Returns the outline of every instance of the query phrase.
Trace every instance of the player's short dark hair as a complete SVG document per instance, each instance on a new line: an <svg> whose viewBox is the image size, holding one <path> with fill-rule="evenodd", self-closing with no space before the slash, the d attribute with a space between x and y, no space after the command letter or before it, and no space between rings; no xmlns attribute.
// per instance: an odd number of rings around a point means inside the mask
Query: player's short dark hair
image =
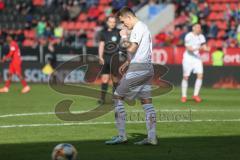
<svg viewBox="0 0 240 160"><path fill-rule="evenodd" d="M193 27L197 25L200 25L201 27L201 24L197 22L197 23L192 24L192 28Z"/></svg>
<svg viewBox="0 0 240 160"><path fill-rule="evenodd" d="M135 17L136 17L135 13L131 10L133 9L129 9L131 8L124 6L126 7L121 8L117 13L117 17L121 17L120 16L122 17L127 15L131 15Z"/></svg>

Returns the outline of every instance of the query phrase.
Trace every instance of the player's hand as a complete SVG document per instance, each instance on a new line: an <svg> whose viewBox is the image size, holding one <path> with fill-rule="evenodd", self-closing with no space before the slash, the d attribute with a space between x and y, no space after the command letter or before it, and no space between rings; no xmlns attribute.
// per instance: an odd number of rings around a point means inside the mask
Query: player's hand
<svg viewBox="0 0 240 160"><path fill-rule="evenodd" d="M101 57L99 57L99 63L102 65L104 65L104 59Z"/></svg>
<svg viewBox="0 0 240 160"><path fill-rule="evenodd" d="M119 71L119 72L122 76L125 72L126 67L130 64L129 63L127 60L123 65L120 66Z"/></svg>
<svg viewBox="0 0 240 160"><path fill-rule="evenodd" d="M120 31L120 34L121 38L127 38L128 36L128 30L124 28Z"/></svg>
<svg viewBox="0 0 240 160"><path fill-rule="evenodd" d="M206 52L207 50L209 52L211 49L211 47L207 46L206 48Z"/></svg>
<svg viewBox="0 0 240 160"><path fill-rule="evenodd" d="M208 46L206 45L203 45L203 47L202 45L200 49L203 50L207 52L208 52L212 49Z"/></svg>

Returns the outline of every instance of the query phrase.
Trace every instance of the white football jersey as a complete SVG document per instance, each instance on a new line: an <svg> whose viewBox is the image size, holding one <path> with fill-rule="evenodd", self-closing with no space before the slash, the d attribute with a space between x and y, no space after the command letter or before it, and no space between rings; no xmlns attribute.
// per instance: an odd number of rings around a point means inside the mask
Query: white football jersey
<svg viewBox="0 0 240 160"><path fill-rule="evenodd" d="M139 21L138 21L133 28L130 35L130 42L139 44L138 45L138 48L135 54L132 56L131 63L151 63L152 45L152 41L151 34L148 28L143 22Z"/></svg>
<svg viewBox="0 0 240 160"><path fill-rule="evenodd" d="M190 52L186 50L184 53L184 59L192 59L192 58L196 59L200 59L200 55L199 50L202 44L206 43L206 39L205 39L204 35L200 34L201 35L196 35L192 33L194 32L189 32L185 37L185 47L189 47L190 46L195 49L197 49L196 51L192 52Z"/></svg>

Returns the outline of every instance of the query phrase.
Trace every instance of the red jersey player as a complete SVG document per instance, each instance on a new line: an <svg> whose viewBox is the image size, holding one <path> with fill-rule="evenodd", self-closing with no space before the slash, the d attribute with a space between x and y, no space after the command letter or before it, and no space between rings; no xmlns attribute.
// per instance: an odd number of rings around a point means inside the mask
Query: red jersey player
<svg viewBox="0 0 240 160"><path fill-rule="evenodd" d="M11 61L9 67L9 71L8 78L6 82L4 87L0 89L0 93L6 93L10 90L9 89L11 83L11 80L13 75L16 74L20 80L23 86L22 93L26 93L30 91L30 87L27 84L25 80L22 75L22 71L21 66L22 63L20 50L18 45L16 41L15 42L9 34L6 39L9 45L9 52L1 61L1 62L5 62L6 60L11 59Z"/></svg>

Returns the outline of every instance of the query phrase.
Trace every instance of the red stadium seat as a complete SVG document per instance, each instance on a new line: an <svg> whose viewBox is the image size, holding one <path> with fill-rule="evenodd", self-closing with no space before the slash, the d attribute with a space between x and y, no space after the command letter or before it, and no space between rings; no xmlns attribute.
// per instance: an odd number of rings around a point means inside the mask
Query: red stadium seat
<svg viewBox="0 0 240 160"><path fill-rule="evenodd" d="M98 8L99 12L102 13L104 12L105 8L105 6L103 5L99 5Z"/></svg>
<svg viewBox="0 0 240 160"><path fill-rule="evenodd" d="M217 20L224 20L224 13L223 12L219 12L216 17Z"/></svg>
<svg viewBox="0 0 240 160"><path fill-rule="evenodd" d="M63 21L61 24L61 27L65 29L66 31L68 23L67 21Z"/></svg>
<svg viewBox="0 0 240 160"><path fill-rule="evenodd" d="M82 29L86 30L89 29L89 22L85 21L82 25Z"/></svg>
<svg viewBox="0 0 240 160"><path fill-rule="evenodd" d="M35 39L36 37L36 33L34 29L33 29L29 31L29 38Z"/></svg>
<svg viewBox="0 0 240 160"><path fill-rule="evenodd" d="M96 28L97 24L94 20L93 22L90 22L89 25L89 29L92 29Z"/></svg>
<svg viewBox="0 0 240 160"><path fill-rule="evenodd" d="M226 29L228 28L227 23L226 21L217 21L216 23L219 29L227 30Z"/></svg>
<svg viewBox="0 0 240 160"><path fill-rule="evenodd" d="M36 6L43 6L45 4L45 0L32 0L33 5Z"/></svg>
<svg viewBox="0 0 240 160"><path fill-rule="evenodd" d="M212 39L209 39L208 42L208 46L213 47L214 47L215 43L216 42Z"/></svg>
<svg viewBox="0 0 240 160"><path fill-rule="evenodd" d="M65 29L70 30L74 30L75 28L75 22L71 22L67 23L67 27L66 25L67 28Z"/></svg>
<svg viewBox="0 0 240 160"><path fill-rule="evenodd" d="M87 14L83 13L81 13L78 18L77 20L80 21L86 21L87 19Z"/></svg>
<svg viewBox="0 0 240 160"><path fill-rule="evenodd" d="M211 12L209 16L208 17L209 20L217 20L217 18L218 14L215 12Z"/></svg>
<svg viewBox="0 0 240 160"><path fill-rule="evenodd" d="M211 47L217 48L222 47L223 47L223 40L219 39L212 39L208 41L208 45Z"/></svg>
<svg viewBox="0 0 240 160"><path fill-rule="evenodd" d="M23 46L28 47L33 47L35 45L35 41L30 39L25 39L23 42Z"/></svg>
<svg viewBox="0 0 240 160"><path fill-rule="evenodd" d="M225 3L232 3L230 2L234 3L238 3L240 1L238 0L224 0Z"/></svg>
<svg viewBox="0 0 240 160"><path fill-rule="evenodd" d="M78 30L82 29L82 22L76 22L75 24L75 28L73 29Z"/></svg>
<svg viewBox="0 0 240 160"><path fill-rule="evenodd" d="M36 35L35 30L33 29L31 30L24 30L24 35L26 38L35 39Z"/></svg>
<svg viewBox="0 0 240 160"><path fill-rule="evenodd" d="M105 5L109 3L109 0L100 0L99 4L101 5Z"/></svg>
<svg viewBox="0 0 240 160"><path fill-rule="evenodd" d="M95 34L95 32L94 31L91 31L87 32L87 38L92 39L94 38Z"/></svg>
<svg viewBox="0 0 240 160"><path fill-rule="evenodd" d="M217 40L215 45L218 49L219 48L223 47L223 40L219 39L220 40Z"/></svg>
<svg viewBox="0 0 240 160"><path fill-rule="evenodd" d="M232 10L236 10L238 6L237 5L236 3L232 3L231 2L230 7Z"/></svg>
<svg viewBox="0 0 240 160"><path fill-rule="evenodd" d="M94 45L94 41L92 40L88 40L86 45L88 46L86 47L93 47Z"/></svg>
<svg viewBox="0 0 240 160"><path fill-rule="evenodd" d="M106 15L104 14L102 14L98 17L98 21L101 22L102 22L106 19Z"/></svg>
<svg viewBox="0 0 240 160"><path fill-rule="evenodd" d="M217 38L223 38L225 36L226 32L225 30L220 30L218 33Z"/></svg>
<svg viewBox="0 0 240 160"><path fill-rule="evenodd" d="M222 10L221 6L222 8L222 4L216 3L217 4L210 5L211 10L214 11L221 11Z"/></svg>
<svg viewBox="0 0 240 160"><path fill-rule="evenodd" d="M76 22L74 28L74 30L85 30L89 29L90 25L89 27L89 22L85 21L86 22Z"/></svg>

